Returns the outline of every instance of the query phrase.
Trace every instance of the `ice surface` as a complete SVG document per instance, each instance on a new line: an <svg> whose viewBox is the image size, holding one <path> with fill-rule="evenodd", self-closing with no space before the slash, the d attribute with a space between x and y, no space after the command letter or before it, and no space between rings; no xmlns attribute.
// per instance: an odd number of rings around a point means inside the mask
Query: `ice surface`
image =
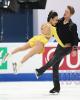
<svg viewBox="0 0 80 100"><path fill-rule="evenodd" d="M53 85L52 82L0 82L0 100L80 100L80 84L74 84L76 83L69 84L71 83L65 84L67 83L62 84L61 82L61 92L57 95L49 94L49 90L52 89Z"/></svg>

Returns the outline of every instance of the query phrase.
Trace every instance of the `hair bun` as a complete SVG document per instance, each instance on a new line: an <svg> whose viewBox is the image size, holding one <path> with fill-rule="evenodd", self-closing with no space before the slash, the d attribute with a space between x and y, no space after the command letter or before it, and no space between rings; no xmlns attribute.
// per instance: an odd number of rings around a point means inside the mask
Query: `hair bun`
<svg viewBox="0 0 80 100"><path fill-rule="evenodd" d="M54 11L52 10L51 10L48 15L48 16L52 15Z"/></svg>
<svg viewBox="0 0 80 100"><path fill-rule="evenodd" d="M51 10L48 15L47 21L49 22L51 18L55 18L53 17L58 16L57 12L56 12L52 10Z"/></svg>

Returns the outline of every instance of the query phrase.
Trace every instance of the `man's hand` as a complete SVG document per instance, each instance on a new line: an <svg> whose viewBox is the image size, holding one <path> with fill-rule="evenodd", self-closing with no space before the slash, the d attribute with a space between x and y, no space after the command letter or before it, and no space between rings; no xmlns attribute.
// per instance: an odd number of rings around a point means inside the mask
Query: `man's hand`
<svg viewBox="0 0 80 100"><path fill-rule="evenodd" d="M77 56L77 50L73 50L72 52L72 56L75 57Z"/></svg>

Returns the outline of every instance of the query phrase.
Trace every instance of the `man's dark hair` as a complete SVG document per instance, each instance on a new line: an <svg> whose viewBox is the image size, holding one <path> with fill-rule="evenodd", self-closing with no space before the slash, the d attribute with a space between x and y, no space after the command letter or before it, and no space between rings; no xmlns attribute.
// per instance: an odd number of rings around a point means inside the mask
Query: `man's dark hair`
<svg viewBox="0 0 80 100"><path fill-rule="evenodd" d="M73 15L75 12L75 11L74 7L68 5L67 8L71 11L69 12Z"/></svg>
<svg viewBox="0 0 80 100"><path fill-rule="evenodd" d="M49 22L51 18L53 18L57 16L58 16L57 12L55 12L51 10L49 13L47 20Z"/></svg>

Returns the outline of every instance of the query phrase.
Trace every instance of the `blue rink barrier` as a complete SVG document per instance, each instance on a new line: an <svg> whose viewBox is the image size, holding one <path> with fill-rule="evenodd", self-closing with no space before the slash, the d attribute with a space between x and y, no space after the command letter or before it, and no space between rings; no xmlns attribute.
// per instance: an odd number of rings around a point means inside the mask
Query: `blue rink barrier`
<svg viewBox="0 0 80 100"><path fill-rule="evenodd" d="M53 77L51 73L46 73L43 75L37 80L36 77L34 73L24 73L26 74L23 73L21 74L16 74L18 75L14 74L0 74L0 82L6 82L11 81L9 82L18 81L38 81L36 82L41 81L52 81L53 78L51 77ZM60 80L63 81L79 81L80 79L80 73L60 73Z"/></svg>

